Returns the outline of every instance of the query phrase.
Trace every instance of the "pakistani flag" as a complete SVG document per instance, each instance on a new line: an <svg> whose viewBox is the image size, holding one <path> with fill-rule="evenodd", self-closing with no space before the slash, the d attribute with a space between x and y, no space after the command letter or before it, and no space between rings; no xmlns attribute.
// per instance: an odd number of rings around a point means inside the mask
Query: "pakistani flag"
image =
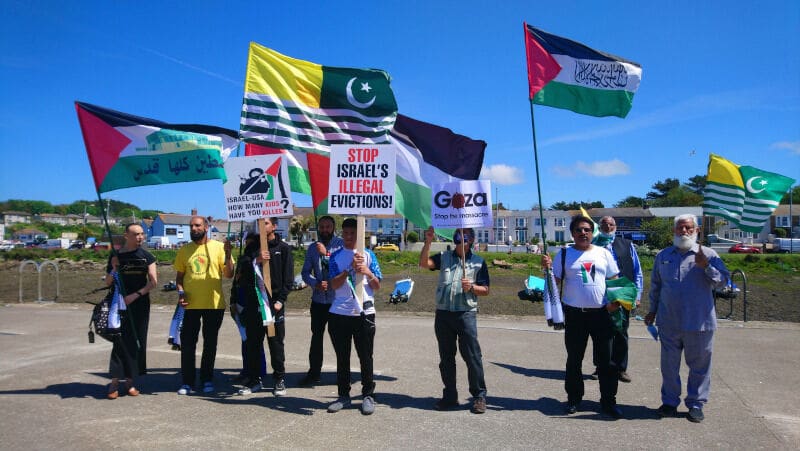
<svg viewBox="0 0 800 451"><path fill-rule="evenodd" d="M529 97L533 103L557 108L566 109L582 114L600 117L607 116L625 117L631 108L634 94L638 88L641 80L642 70L640 65L617 56L595 50L575 41L547 33L524 23L529 85Z"/></svg>
<svg viewBox="0 0 800 451"><path fill-rule="evenodd" d="M249 53L240 128L241 137L248 145L245 150L246 155L283 153L289 164L289 175L292 191L311 195L314 208L318 212L324 211L327 197L327 181L323 187L321 179L327 180L330 144L356 144L363 145L388 143L388 134L395 122L397 106L390 84L390 77L386 72L379 70L329 67L289 57L251 41Z"/></svg>
<svg viewBox="0 0 800 451"><path fill-rule="evenodd" d="M704 214L721 217L736 225L742 230L756 233L760 232L772 213L779 204L781 199L795 181L794 179L748 166L739 166L728 160L717 155L711 154L709 162L703 205Z"/></svg>
<svg viewBox="0 0 800 451"><path fill-rule="evenodd" d="M96 188L99 193L130 187L214 179L226 180L223 164L233 149L237 148L239 143L236 131L214 126L187 124L171 124L143 117L132 115L82 102L75 102L77 112Z"/></svg>

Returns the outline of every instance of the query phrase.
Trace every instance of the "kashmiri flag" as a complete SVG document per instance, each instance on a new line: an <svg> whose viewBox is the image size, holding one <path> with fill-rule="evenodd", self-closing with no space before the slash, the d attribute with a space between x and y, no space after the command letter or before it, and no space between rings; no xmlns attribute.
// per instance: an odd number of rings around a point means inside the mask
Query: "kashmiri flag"
<svg viewBox="0 0 800 451"><path fill-rule="evenodd" d="M387 73L380 70L329 67L289 57L251 41L250 45L240 128L241 137L248 145L245 150L246 155L279 153L285 155L289 164L289 177L293 191L312 195L312 202L317 213L325 210L323 203L327 196L327 182L330 144L384 144L388 142L387 136L395 122L397 106Z"/></svg>
<svg viewBox="0 0 800 451"><path fill-rule="evenodd" d="M741 166L717 155L711 154L709 159L707 179L704 191L703 214L721 217L736 225L742 230L756 233L760 232L772 213L779 204L781 199L794 183L794 179L748 166Z"/></svg>
<svg viewBox="0 0 800 451"><path fill-rule="evenodd" d="M239 143L236 131L214 126L187 124L171 124L143 117L136 116L78 101L75 104L97 192L101 193L129 187L217 179L226 180L223 164L231 152Z"/></svg>
<svg viewBox="0 0 800 451"><path fill-rule="evenodd" d="M575 41L547 33L524 23L525 40L529 85L529 97L533 103L557 108L566 109L582 114L600 117L609 116L625 117L631 108L634 94L638 88L641 80L642 70L640 65L617 56L595 50Z"/></svg>

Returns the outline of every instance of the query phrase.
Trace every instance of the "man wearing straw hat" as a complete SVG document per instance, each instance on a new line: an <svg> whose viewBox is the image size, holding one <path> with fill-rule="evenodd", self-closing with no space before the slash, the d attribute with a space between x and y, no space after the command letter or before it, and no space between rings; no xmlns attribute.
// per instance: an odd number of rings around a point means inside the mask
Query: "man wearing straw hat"
<svg viewBox="0 0 800 451"><path fill-rule="evenodd" d="M436 295L435 331L439 348L440 360L439 368L444 386L442 398L435 405L436 410L448 410L459 405L456 384L456 369L455 356L458 342L458 349L467 366L469 387L473 399L472 412L478 414L486 412L486 387L480 346L477 337L477 297L489 295L489 275L485 260L471 252L475 236L474 230L470 228L456 229L453 239L455 249L429 257L429 253L435 230L431 227L425 231L425 241L419 260L419 267L440 271Z"/></svg>

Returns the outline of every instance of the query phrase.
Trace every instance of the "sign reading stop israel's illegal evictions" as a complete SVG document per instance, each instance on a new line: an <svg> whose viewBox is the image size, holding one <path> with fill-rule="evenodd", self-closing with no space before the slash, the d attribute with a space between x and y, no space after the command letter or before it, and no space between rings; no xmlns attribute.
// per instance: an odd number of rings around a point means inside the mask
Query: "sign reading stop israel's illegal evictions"
<svg viewBox="0 0 800 451"><path fill-rule="evenodd" d="M287 165L280 155L258 155L260 156L236 157L228 158L224 164L227 181L223 185L229 221L239 220L248 221L262 218L293 216Z"/></svg>
<svg viewBox="0 0 800 451"><path fill-rule="evenodd" d="M374 215L395 213L395 194L396 150L393 145L331 145L328 201L328 212L337 214Z"/></svg>
<svg viewBox="0 0 800 451"><path fill-rule="evenodd" d="M467 180L469 181L452 182L435 185L432 191L432 224L434 228L448 228L493 227L492 217L491 184L489 180Z"/></svg>

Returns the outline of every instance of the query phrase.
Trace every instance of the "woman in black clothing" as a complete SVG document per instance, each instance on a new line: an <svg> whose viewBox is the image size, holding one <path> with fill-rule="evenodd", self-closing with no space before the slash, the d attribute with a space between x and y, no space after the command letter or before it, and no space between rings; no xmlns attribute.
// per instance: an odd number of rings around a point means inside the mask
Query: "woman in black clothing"
<svg viewBox="0 0 800 451"><path fill-rule="evenodd" d="M129 396L137 396L139 392L134 385L134 376L146 373L146 345L149 321L150 305L149 292L157 286L156 258L142 247L145 237L142 227L136 223L126 226L124 246L110 256L107 268L106 282L109 286L114 283L113 272L118 274L125 303L125 310L120 310L121 334L114 339L109 367L111 378L107 397L114 400L119 396L119 379L125 379L126 383L124 390Z"/></svg>

